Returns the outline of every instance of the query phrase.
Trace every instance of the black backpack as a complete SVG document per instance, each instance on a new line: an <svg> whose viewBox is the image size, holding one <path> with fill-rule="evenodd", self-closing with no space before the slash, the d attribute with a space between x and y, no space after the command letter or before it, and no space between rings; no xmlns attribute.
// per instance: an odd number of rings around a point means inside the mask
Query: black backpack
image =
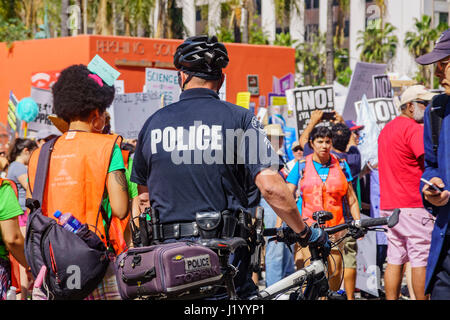
<svg viewBox="0 0 450 320"><path fill-rule="evenodd" d="M442 121L445 115L445 111L449 100L449 96L445 94L441 94L436 96L432 98L430 113L430 120L431 134L433 146L433 151L437 157L437 152L439 144L440 129L442 125Z"/></svg>
<svg viewBox="0 0 450 320"><path fill-rule="evenodd" d="M41 289L50 299L61 300L80 300L88 296L98 285L102 280L106 272L109 262L108 252L105 245L95 233L88 229L86 223L75 233L66 230L53 219L42 214L41 205L47 178L50 155L56 140L55 138L43 145L39 156L32 199L27 199L27 206L31 211L27 221L25 245L25 256L35 279L44 265L48 269Z"/></svg>

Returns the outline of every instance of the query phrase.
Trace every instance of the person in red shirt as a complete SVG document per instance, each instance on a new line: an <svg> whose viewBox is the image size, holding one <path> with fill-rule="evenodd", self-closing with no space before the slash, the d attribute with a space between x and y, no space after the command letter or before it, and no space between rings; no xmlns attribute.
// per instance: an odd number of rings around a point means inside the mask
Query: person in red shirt
<svg viewBox="0 0 450 320"><path fill-rule="evenodd" d="M420 179L424 170L424 163L423 120L426 107L433 95L422 86L417 85L409 87L401 96L401 114L386 125L380 133L378 140L378 154L380 189L380 202L381 216L390 216L395 208L400 208L401 216L398 225L388 231L387 235L388 241L387 264L384 277L385 281L386 299L395 300L399 298L400 289L403 273L403 265L409 261L411 265L413 290L417 300L427 299L424 293L426 267L431 240L431 235L434 225L432 215L423 206L420 190Z"/></svg>

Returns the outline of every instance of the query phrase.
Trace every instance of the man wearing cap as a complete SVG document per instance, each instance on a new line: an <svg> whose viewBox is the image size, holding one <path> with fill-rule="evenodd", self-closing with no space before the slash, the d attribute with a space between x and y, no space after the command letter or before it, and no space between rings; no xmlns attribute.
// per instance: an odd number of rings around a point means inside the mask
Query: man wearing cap
<svg viewBox="0 0 450 320"><path fill-rule="evenodd" d="M295 272L294 262L294 258L292 253L284 243L272 241L267 243L265 254L265 265L266 285L267 287ZM283 152L284 140L285 135L280 124L270 124L264 127L264 130L274 150L280 158L280 163L284 163L284 168L280 169L280 173L285 180L286 176L286 172L282 172L286 169L285 153ZM265 228L281 227L282 223L281 219L277 217L276 213L265 199L261 196L260 206L264 208L264 222Z"/></svg>
<svg viewBox="0 0 450 320"><path fill-rule="evenodd" d="M450 29L447 29L441 36L432 52L415 59L418 63L424 65L435 64L435 74L439 79L445 93L434 98L432 103L426 108L424 119L425 170L422 177L427 180L442 188L443 192L435 192L422 183L420 187L423 197L423 203L436 219L431 237L431 244L426 273L425 291L432 300L450 300L450 231L448 227L450 216L449 190L450 180L450 119L449 115L450 105ZM435 122L440 123L440 130L434 130L438 128Z"/></svg>
<svg viewBox="0 0 450 320"><path fill-rule="evenodd" d="M385 281L386 299L391 300L398 300L403 271L403 265L409 261L411 265L413 289L417 300L428 299L424 293L425 275L433 225L432 215L424 208L419 190L420 181L424 168L423 118L426 106L435 94L428 91L421 85L414 85L405 90L401 97L401 114L389 123L381 130L378 140L378 156L380 191L380 216L390 216L395 208L401 208L401 217L399 223L393 228L388 230L387 266L384 277Z"/></svg>

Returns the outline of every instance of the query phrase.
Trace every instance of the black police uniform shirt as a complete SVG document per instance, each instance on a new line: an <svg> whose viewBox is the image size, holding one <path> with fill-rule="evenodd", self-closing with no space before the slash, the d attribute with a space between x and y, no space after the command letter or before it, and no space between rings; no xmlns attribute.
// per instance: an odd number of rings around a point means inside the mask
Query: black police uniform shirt
<svg viewBox="0 0 450 320"><path fill-rule="evenodd" d="M161 223L186 222L195 221L195 212L221 211L225 209L236 209L240 207L246 207L242 195L246 198L246 180L250 176L253 181L259 172L270 167L277 171L280 169L279 159L266 136L261 124L249 110L221 100L215 91L203 88L192 88L181 93L180 100L159 110L147 120L139 134L132 170L131 181L148 187L151 207L158 211Z"/></svg>

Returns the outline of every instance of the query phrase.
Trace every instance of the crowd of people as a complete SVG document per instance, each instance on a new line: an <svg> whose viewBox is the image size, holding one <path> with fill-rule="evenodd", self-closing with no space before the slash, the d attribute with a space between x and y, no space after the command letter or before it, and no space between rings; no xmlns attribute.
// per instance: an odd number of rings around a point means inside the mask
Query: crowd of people
<svg viewBox="0 0 450 320"><path fill-rule="evenodd" d="M334 216L325 226L333 226L353 220L361 220L361 214L373 217L390 216L395 208L401 210L399 224L386 233L377 232L377 265L384 278L385 298L394 300L400 298L403 275L407 274L410 299L450 299L449 203L448 140L450 82L450 28L443 35L433 52L416 60L421 64L437 64L436 73L445 92L437 96L421 85L411 86L401 93L400 115L386 125L378 136L378 163L363 163L358 148L363 128L334 111L334 119L323 121L323 111L312 111L310 122L297 141L292 144L293 160L287 161L282 125L272 123L263 127L249 111L219 99L217 93L225 80L222 71L228 64L227 50L215 37L191 37L177 48L173 61L179 71L180 101L161 109L146 121L137 140L125 141L111 131L107 109L114 99L114 89L83 65L73 65L64 70L52 88L55 117L51 120L63 134L57 137L50 131L38 132L35 139L15 138L0 156L0 300L6 300L8 290L15 285L21 299L48 299L48 292L36 282L26 258L24 245L30 208L25 199L35 197L40 177L38 168L43 144L54 141L41 207L43 213L51 218L56 211L71 214L95 233L106 246L110 262L102 279L85 299L120 299L113 262L116 255L137 244L132 232L140 228L137 219L151 206L158 213L161 226L160 243L190 239L196 234L192 226L197 212L253 210L258 206L263 207L265 228L288 226L304 240L303 245L287 245L273 241L267 242L261 264L265 273L264 285L269 286L308 264L310 255L307 245L322 245L340 239L347 231L328 237L321 229L312 228L314 211L330 211ZM199 149L203 157L205 149L215 155L228 150L215 133L231 129L252 132L256 138L251 146L246 138L234 146L232 157L255 155L254 161L194 165L174 163L169 146L179 139L178 128L187 128L200 120L204 129L192 144ZM337 292L342 288L347 300L355 299L358 241L364 234L349 238L331 250L328 267L330 289ZM231 256L231 261L239 271L235 279L236 291L242 300L255 294L261 275L255 277L249 267L250 256L247 247ZM433 107L444 109L437 132ZM196 150L177 149L185 157L196 157ZM178 137L170 137L165 130L168 126L174 128ZM261 149L269 152L266 158L257 155ZM435 189L420 181L423 176ZM181 239L177 227L185 231ZM438 96L446 102L437 105Z"/></svg>

